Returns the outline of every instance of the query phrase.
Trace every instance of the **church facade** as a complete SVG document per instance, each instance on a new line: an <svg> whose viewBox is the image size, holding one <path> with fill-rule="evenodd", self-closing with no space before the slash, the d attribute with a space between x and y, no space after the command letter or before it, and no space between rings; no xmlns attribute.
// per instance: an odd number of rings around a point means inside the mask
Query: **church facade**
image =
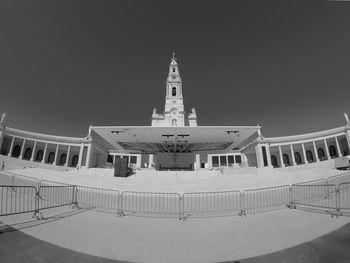
<svg viewBox="0 0 350 263"><path fill-rule="evenodd" d="M350 154L350 121L345 113L345 125L334 129L312 133L293 136L266 138L262 135L260 126L199 126L197 122L197 114L194 108L187 114L185 110L182 82L178 63L173 54L170 63L165 88L165 104L164 109L161 113L153 109L151 126L90 126L87 136L79 138L57 136L25 131L7 127L4 113L0 123L0 160L7 164L7 167L39 167L62 170L82 168L99 167L104 168L113 167L116 158L127 158L130 166L136 169L177 170L193 170L223 168L236 169L254 168L258 170L275 168L286 169L299 166L303 167L335 163L333 159Z"/></svg>

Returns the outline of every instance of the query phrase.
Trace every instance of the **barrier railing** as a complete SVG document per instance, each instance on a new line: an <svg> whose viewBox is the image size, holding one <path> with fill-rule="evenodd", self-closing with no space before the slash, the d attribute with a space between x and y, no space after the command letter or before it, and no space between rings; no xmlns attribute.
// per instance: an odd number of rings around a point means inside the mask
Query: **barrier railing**
<svg viewBox="0 0 350 263"><path fill-rule="evenodd" d="M338 208L341 213L350 213L350 182L346 182L348 183L342 183L339 185L338 192Z"/></svg>
<svg viewBox="0 0 350 263"><path fill-rule="evenodd" d="M292 194L291 205L298 205L304 207L332 210L337 211L337 187L334 185L324 185L292 185L291 190L292 188Z"/></svg>
<svg viewBox="0 0 350 263"><path fill-rule="evenodd" d="M41 210L51 208L73 204L77 204L76 197L76 195L77 187L72 185L68 186L63 185L65 186L40 186L38 190L38 209Z"/></svg>
<svg viewBox="0 0 350 263"><path fill-rule="evenodd" d="M37 211L36 204L36 195L37 191L36 187L32 186L20 186L4 185L0 185L0 215L5 216L3 215L8 215L24 213Z"/></svg>
<svg viewBox="0 0 350 263"><path fill-rule="evenodd" d="M215 216L236 215L240 214L242 210L241 205L241 195L240 191L227 191L223 192L199 192L187 193L183 194L182 203L183 212L182 213L184 218L191 217Z"/></svg>
<svg viewBox="0 0 350 263"><path fill-rule="evenodd" d="M145 192L141 192L123 191L120 196L120 203L119 214L124 215L133 215L154 214L162 216L180 217L180 195L177 193L159 193Z"/></svg>
<svg viewBox="0 0 350 263"><path fill-rule="evenodd" d="M345 183L350 182L350 173L343 173L338 175L332 176L327 178L327 183L329 184L333 184L337 186L338 187L341 183Z"/></svg>
<svg viewBox="0 0 350 263"><path fill-rule="evenodd" d="M96 188L81 186L77 186L77 203L79 204L83 204L92 206L96 208L119 211L119 191L106 189Z"/></svg>
<svg viewBox="0 0 350 263"><path fill-rule="evenodd" d="M285 208L289 205L290 199L290 188L287 184L283 186L271 187L265 188L245 190L242 196L242 206L245 214L250 214L269 211L279 209Z"/></svg>
<svg viewBox="0 0 350 263"><path fill-rule="evenodd" d="M339 182L339 186L332 184L328 184L326 179L315 180L302 183L294 184L290 187L286 185L274 187L246 190L242 192L238 191L210 192L196 192L180 194L176 193L161 193L125 191L121 193L116 190L105 189L81 186L77 186L45 180L41 180L31 177L14 174L10 175L11 183L7 185L0 185L0 215L5 215L30 212L37 212L41 210L60 206L84 204L97 208L115 211L120 215L151 215L184 218L193 217L204 217L237 215L259 213L288 207L293 208L306 208L340 214L350 214L350 182L343 182L350 174L350 172L329 178L329 182ZM13 185L20 182L22 186Z"/></svg>

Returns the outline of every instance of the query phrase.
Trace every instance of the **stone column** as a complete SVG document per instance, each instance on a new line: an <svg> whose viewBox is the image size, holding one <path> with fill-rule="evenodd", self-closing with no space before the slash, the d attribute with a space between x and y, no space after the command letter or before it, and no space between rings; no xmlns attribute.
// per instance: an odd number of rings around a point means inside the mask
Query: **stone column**
<svg viewBox="0 0 350 263"><path fill-rule="evenodd" d="M23 141L20 154L19 159L23 159L23 154L25 146L26 141L24 138Z"/></svg>
<svg viewBox="0 0 350 263"><path fill-rule="evenodd" d="M89 143L88 146L87 152L86 163L86 167L89 168L91 163L91 159L90 161L92 148L92 143Z"/></svg>
<svg viewBox="0 0 350 263"><path fill-rule="evenodd" d="M300 144L302 145L302 150L305 164L309 163L308 162L305 149L304 143Z"/></svg>
<svg viewBox="0 0 350 263"><path fill-rule="evenodd" d="M42 159L41 163L45 163L46 156L48 143L46 143L45 146L43 155L43 159Z"/></svg>
<svg viewBox="0 0 350 263"><path fill-rule="evenodd" d="M34 141L34 144L31 157L30 160L30 161L34 161L36 148L37 141Z"/></svg>
<svg viewBox="0 0 350 263"><path fill-rule="evenodd" d="M3 131L1 127L0 129L0 151L2 149L2 145L4 136L4 129Z"/></svg>
<svg viewBox="0 0 350 263"><path fill-rule="evenodd" d="M263 168L264 166L262 151L261 145L259 144L258 143L255 147L257 162L257 167L259 168Z"/></svg>
<svg viewBox="0 0 350 263"><path fill-rule="evenodd" d="M58 154L59 144L57 144L55 154L55 156L53 164L54 165L58 164L57 163Z"/></svg>
<svg viewBox="0 0 350 263"><path fill-rule="evenodd" d="M271 158L270 148L268 144L265 144L265 148L267 157L268 168L269 166L271 169L272 165Z"/></svg>
<svg viewBox="0 0 350 263"><path fill-rule="evenodd" d="M195 154L195 168L194 166L195 170L199 170L200 166L200 154Z"/></svg>
<svg viewBox="0 0 350 263"><path fill-rule="evenodd" d="M69 163L70 152L71 146L71 145L68 146L67 155L66 162L64 166L67 167L68 167Z"/></svg>
<svg viewBox="0 0 350 263"><path fill-rule="evenodd" d="M335 136L335 139L338 153L338 157L341 157L342 156L342 152L341 152L338 140L337 136Z"/></svg>
<svg viewBox="0 0 350 263"><path fill-rule="evenodd" d="M11 157L14 143L15 138L13 135L10 147L8 154L9 157Z"/></svg>
<svg viewBox="0 0 350 263"><path fill-rule="evenodd" d="M83 142L80 146L80 148L78 160L78 167L80 168L82 164L82 160L83 154L84 145Z"/></svg>
<svg viewBox="0 0 350 263"><path fill-rule="evenodd" d="M350 128L347 128L345 132L348 145L349 150L350 148ZM348 152L348 155L350 155L350 152Z"/></svg>
<svg viewBox="0 0 350 263"><path fill-rule="evenodd" d="M137 158L136 165L137 168L141 168L142 167L141 158L142 160L142 155L141 154L137 154Z"/></svg>
<svg viewBox="0 0 350 263"><path fill-rule="evenodd" d="M285 167L285 165L283 161L283 155L282 150L280 144L278 147L279 150L280 164L281 167Z"/></svg>
<svg viewBox="0 0 350 263"><path fill-rule="evenodd" d="M326 152L328 161L330 158L331 160L328 147L326 140L327 139L324 139L325 148Z"/></svg>
<svg viewBox="0 0 350 263"><path fill-rule="evenodd" d="M291 143L290 148L291 152L292 164L294 166L296 166L295 158L294 153L293 145Z"/></svg>
<svg viewBox="0 0 350 263"><path fill-rule="evenodd" d="M315 141L313 141L313 146L315 157L316 162L320 162L320 160L318 156L316 145Z"/></svg>
<svg viewBox="0 0 350 263"><path fill-rule="evenodd" d="M151 164L154 164L154 154L149 154L149 160L148 167L151 167Z"/></svg>

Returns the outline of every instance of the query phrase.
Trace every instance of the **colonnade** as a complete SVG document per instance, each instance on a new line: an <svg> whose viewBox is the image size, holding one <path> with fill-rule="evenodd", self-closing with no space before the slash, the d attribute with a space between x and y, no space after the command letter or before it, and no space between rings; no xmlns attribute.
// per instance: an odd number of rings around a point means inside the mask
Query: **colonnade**
<svg viewBox="0 0 350 263"><path fill-rule="evenodd" d="M89 166L89 162L91 154L91 143L86 144L84 143L75 143L48 141L9 135L5 135L2 139L2 143L0 144L1 154L20 159L38 163L56 165L67 167L74 167Z"/></svg>
<svg viewBox="0 0 350 263"><path fill-rule="evenodd" d="M265 155L271 158L266 158L262 152L261 157L262 161L261 166L283 167L318 162L333 159L340 156L349 155L349 151L350 145L346 135L336 135L322 138L317 138L309 140L277 143L261 144L262 149L265 148Z"/></svg>

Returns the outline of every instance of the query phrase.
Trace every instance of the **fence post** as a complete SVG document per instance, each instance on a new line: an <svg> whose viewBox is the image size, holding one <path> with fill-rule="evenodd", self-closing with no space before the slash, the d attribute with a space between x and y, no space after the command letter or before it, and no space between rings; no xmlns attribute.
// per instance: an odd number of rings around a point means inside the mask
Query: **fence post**
<svg viewBox="0 0 350 263"><path fill-rule="evenodd" d="M337 188L336 186L336 211L339 215L343 216L342 215L340 208L340 190L341 184L339 184Z"/></svg>
<svg viewBox="0 0 350 263"><path fill-rule="evenodd" d="M290 209L296 209L296 206L293 200L294 200L293 197L293 191L292 189L293 185L292 185L290 186L289 187L289 204L286 206Z"/></svg>
<svg viewBox="0 0 350 263"><path fill-rule="evenodd" d="M179 193L178 197L179 195L179 219L180 221L185 219L184 212L184 195L183 193L181 197Z"/></svg>
<svg viewBox="0 0 350 263"><path fill-rule="evenodd" d="M77 195L78 189L76 185L75 185L71 188L73 188L72 191L72 206L73 204L72 208L79 208L77 199Z"/></svg>
<svg viewBox="0 0 350 263"><path fill-rule="evenodd" d="M36 219L41 220L39 219L44 219L43 215L40 211L39 203L40 201L40 187L38 188L35 187L35 208L34 213L32 217L32 218L36 217Z"/></svg>
<svg viewBox="0 0 350 263"><path fill-rule="evenodd" d="M125 216L124 212L123 211L123 206L122 202L123 196L123 191L121 194L118 190L118 200L117 215L120 216Z"/></svg>
<svg viewBox="0 0 350 263"><path fill-rule="evenodd" d="M245 205L244 198L244 191L242 192L241 190L240 193L240 211L239 215L241 216L245 215L246 217Z"/></svg>

